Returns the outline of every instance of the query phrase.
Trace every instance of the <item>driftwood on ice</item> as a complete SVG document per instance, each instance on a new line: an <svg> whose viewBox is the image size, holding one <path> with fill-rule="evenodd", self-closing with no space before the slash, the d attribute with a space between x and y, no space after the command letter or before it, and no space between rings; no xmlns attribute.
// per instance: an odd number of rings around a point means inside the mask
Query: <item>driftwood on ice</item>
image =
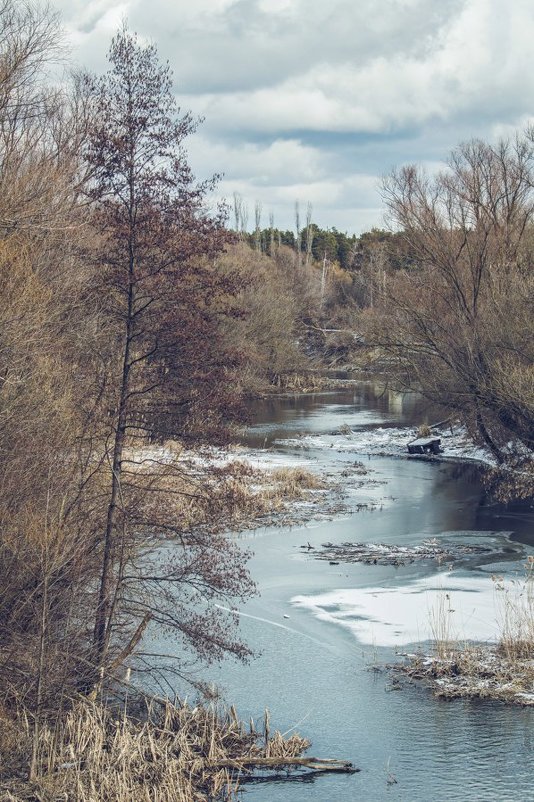
<svg viewBox="0 0 534 802"><path fill-rule="evenodd" d="M406 546L378 543L345 542L336 544L328 542L316 549L309 544L300 546L316 559L329 561L335 564L342 562L360 563L380 565L401 565L417 561L431 559L440 562L451 562L469 555L483 554L491 552L490 547L473 544L440 544L434 539L428 539L417 545Z"/></svg>

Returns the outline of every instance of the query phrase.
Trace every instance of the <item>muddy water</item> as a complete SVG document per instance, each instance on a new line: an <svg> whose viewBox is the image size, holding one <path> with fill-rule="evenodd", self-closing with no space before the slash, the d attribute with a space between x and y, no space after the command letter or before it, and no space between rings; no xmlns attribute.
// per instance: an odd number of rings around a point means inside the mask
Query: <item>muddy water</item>
<svg viewBox="0 0 534 802"><path fill-rule="evenodd" d="M470 588L474 579L483 581L495 572L519 578L525 558L534 544L534 511L525 507L500 508L486 501L473 466L433 463L341 452L334 447L302 449L276 443L308 432L330 435L346 424L353 429L372 433L373 427L401 426L422 421L419 399L384 393L370 383L348 393L276 400L255 405L249 443L273 448L289 459L307 460L314 470L336 472L360 458L371 471L372 485L348 489L353 511L365 500L373 506L298 529L261 531L240 536L254 554L250 567L262 594L241 610L242 632L259 655L246 667L229 662L209 673L244 717L259 716L267 703L273 722L285 732L294 727L312 739L311 755L349 759L362 770L355 776L323 776L310 783L286 782L247 786L243 798L250 802L474 802L534 800L532 781L534 738L534 709L470 701L441 702L415 686L393 691L388 675L374 668L394 659L396 650L406 649L406 628L396 604L403 594L444 569L428 562L399 566L331 565L311 559L301 545L354 540L410 545L432 536L491 545L491 556L466 557L452 572L456 582ZM371 609L335 603L318 608L317 599L327 592L358 591L370 589ZM423 595L407 615L420 614L420 641L428 637L428 609ZM372 599L381 588L391 591L388 609L373 621ZM473 590L472 615L477 615L477 593Z"/></svg>

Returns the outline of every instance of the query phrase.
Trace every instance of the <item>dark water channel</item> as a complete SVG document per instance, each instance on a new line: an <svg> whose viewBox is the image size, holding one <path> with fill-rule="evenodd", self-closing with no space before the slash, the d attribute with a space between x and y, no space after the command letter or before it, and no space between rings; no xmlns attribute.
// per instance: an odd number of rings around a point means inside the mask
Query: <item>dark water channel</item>
<svg viewBox="0 0 534 802"><path fill-rule="evenodd" d="M497 572L518 576L534 542L534 511L526 507L496 507L485 498L474 466L342 453L319 445L304 451L288 444L277 446L275 440L308 434L330 434L346 423L352 430L420 423L423 416L419 399L381 391L370 383L349 392L274 400L255 404L248 444L274 448L289 459L303 459L318 470L342 470L343 463L362 458L371 469L376 483L355 493L353 498L373 498L376 508L342 515L336 520L312 522L305 528L263 530L239 536L254 553L250 567L261 593L242 610L242 632L259 656L245 667L231 662L211 671L209 678L219 685L244 718L261 716L264 706L269 706L273 725L286 732L295 727L314 742L309 754L321 757L350 759L362 772L352 776L322 776L311 782L280 782L246 787L242 798L248 802L472 802L533 800L534 708L509 707L499 704L470 701L441 702L419 687L391 690L389 676L372 668L396 658L394 646L361 641L351 628L333 620L317 618L312 609L291 603L295 596L313 597L335 589L400 588L439 571L436 565L416 563L402 567L330 564L310 559L299 546L349 540L410 544L445 533L465 541L471 538L490 543L495 551L490 559L468 558L454 570L460 582Z"/></svg>

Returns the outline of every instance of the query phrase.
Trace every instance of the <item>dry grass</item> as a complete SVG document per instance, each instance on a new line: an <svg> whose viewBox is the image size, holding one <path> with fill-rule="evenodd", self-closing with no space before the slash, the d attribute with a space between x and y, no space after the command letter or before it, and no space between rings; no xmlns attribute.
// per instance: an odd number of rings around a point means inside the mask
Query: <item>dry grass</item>
<svg viewBox="0 0 534 802"><path fill-rule="evenodd" d="M267 517L276 521L276 517L291 510L291 502L305 500L314 496L314 491L326 489L327 484L320 476L302 467L283 467L268 471L253 469L245 463L243 468L235 469L235 463L231 463L227 470L219 476L219 492L221 496L221 506L224 499L224 507L229 513L227 525L253 526L257 523L263 523Z"/></svg>
<svg viewBox="0 0 534 802"><path fill-rule="evenodd" d="M431 427L428 424L424 423L426 424L421 424L418 428L417 433L417 438L431 437L433 434Z"/></svg>
<svg viewBox="0 0 534 802"><path fill-rule="evenodd" d="M516 582L506 584L502 578L497 576L493 577L498 598L498 620L500 632L500 636L497 649L498 653L510 661L534 659L534 559L529 556L527 564L527 575L526 580L520 583Z"/></svg>
<svg viewBox="0 0 534 802"><path fill-rule="evenodd" d="M496 600L496 617L500 635L495 646L483 646L458 642L457 634L452 632L450 622L450 601L447 593L441 594L437 605L430 615L432 631L434 636L434 655L409 655L406 663L394 667L412 678L429 682L436 695L447 698L467 697L489 699L524 705L534 705L534 558L529 557L526 566L526 578L521 582L513 581L506 583L502 577L494 576Z"/></svg>
<svg viewBox="0 0 534 802"><path fill-rule="evenodd" d="M263 524L267 517L280 515L289 511L291 502L308 499L315 491L327 489L327 483L317 474L303 467L283 467L267 470L256 468L244 459L232 458L218 465L209 464L200 456L185 451L179 443L168 442L161 448L150 448L129 453L129 468L137 483L141 482L148 487L157 487L159 499L164 491L167 506L174 521L179 521L184 529L190 529L204 525L216 524L221 529L253 527L257 523Z"/></svg>
<svg viewBox="0 0 534 802"><path fill-rule="evenodd" d="M209 800L234 798L239 783L238 774L248 760L264 757L278 758L282 761L299 757L309 745L308 741L295 734L285 739L277 732L269 736L267 714L263 731L257 732L252 724L248 728L239 720L233 708L223 712L204 706L175 705L165 701L152 705L143 721L83 701L69 712L59 728L49 727L43 730L39 746L40 776L34 784L15 782L0 784L0 800L14 802L32 799L47 802L60 799L66 802L198 802Z"/></svg>
<svg viewBox="0 0 534 802"><path fill-rule="evenodd" d="M319 475L302 467L286 467L279 468L271 472L271 478L274 482L278 494L284 495L293 498L299 498L305 495L305 491L323 489L325 488L325 483Z"/></svg>
<svg viewBox="0 0 534 802"><path fill-rule="evenodd" d="M435 607L429 613L429 617L431 630L434 640L434 649L438 658L447 660L454 649L454 643L456 639L452 630L451 623L451 615L450 597L448 593L443 592L439 594Z"/></svg>
<svg viewBox="0 0 534 802"><path fill-rule="evenodd" d="M421 680L430 685L435 695L444 698L474 698L487 699L528 706L534 705L534 661L527 659L511 659L501 656L495 648L471 645L464 645L451 650L447 657L418 655L410 657L408 663L395 668L413 679Z"/></svg>

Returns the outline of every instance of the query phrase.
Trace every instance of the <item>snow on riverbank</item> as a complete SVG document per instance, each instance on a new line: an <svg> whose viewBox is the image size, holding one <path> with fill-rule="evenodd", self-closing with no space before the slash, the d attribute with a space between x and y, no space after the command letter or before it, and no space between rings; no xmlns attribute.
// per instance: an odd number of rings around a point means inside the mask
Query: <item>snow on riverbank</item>
<svg viewBox="0 0 534 802"><path fill-rule="evenodd" d="M313 520L330 519L347 511L347 477L353 477L352 490L374 480L360 479L370 471L359 464L325 471L317 459L298 453L294 455L265 449L251 449L237 445L227 448L205 447L195 451L182 447L179 442L169 441L163 444L152 444L127 452L129 470L148 471L153 475L160 470L168 483L173 480L180 481L175 493L197 493L199 485L219 499L221 504L228 506L226 523L230 531L240 531L262 527L303 525ZM366 499L360 506L367 508L375 504Z"/></svg>
<svg viewBox="0 0 534 802"><path fill-rule="evenodd" d="M417 437L417 428L411 427L377 426L378 421L370 415L371 420L366 420L361 426L352 428L344 424L331 433L307 434L275 440L274 448L252 448L241 445L234 445L227 449L204 447L198 453L182 447L180 443L171 441L161 445L155 444L136 450L132 458L137 462L157 462L161 464L169 464L179 461L200 466L223 468L237 462L245 462L255 470L268 472L281 468L305 467L310 470L319 472L320 452L334 449L341 453L353 453L360 456L389 456L421 459L421 455L408 455L407 444ZM491 454L486 450L474 444L463 427L433 429L434 434L441 439L442 458L473 461L490 465L495 464Z"/></svg>
<svg viewBox="0 0 534 802"><path fill-rule="evenodd" d="M355 430L342 426L339 431L330 434L308 435L296 438L278 440L276 444L307 450L333 448L343 452L352 452L356 454L365 454L408 457L407 444L417 437L417 430L412 427L388 427L364 428ZM488 464L495 464L488 451L476 446L470 439L463 428L457 426L454 430L446 429L434 432L436 436L441 438L441 447L443 451L443 457L481 462Z"/></svg>
<svg viewBox="0 0 534 802"><path fill-rule="evenodd" d="M394 664L388 667L397 675L421 682L430 687L436 696L449 699L462 698L488 699L526 706L534 706L534 661L527 656L508 655L500 649L494 647L469 645L464 647L450 648L445 655L406 654L404 662Z"/></svg>
<svg viewBox="0 0 534 802"><path fill-rule="evenodd" d="M268 471L280 468L310 467L310 458L305 455L295 455L264 449L251 449L239 445L228 448L204 447L199 451L195 451L185 448L175 441L168 441L163 444L152 444L128 453L128 459L135 464L154 463L164 465L182 463L186 465L187 463L201 467L223 468L239 462L245 462L254 470Z"/></svg>

